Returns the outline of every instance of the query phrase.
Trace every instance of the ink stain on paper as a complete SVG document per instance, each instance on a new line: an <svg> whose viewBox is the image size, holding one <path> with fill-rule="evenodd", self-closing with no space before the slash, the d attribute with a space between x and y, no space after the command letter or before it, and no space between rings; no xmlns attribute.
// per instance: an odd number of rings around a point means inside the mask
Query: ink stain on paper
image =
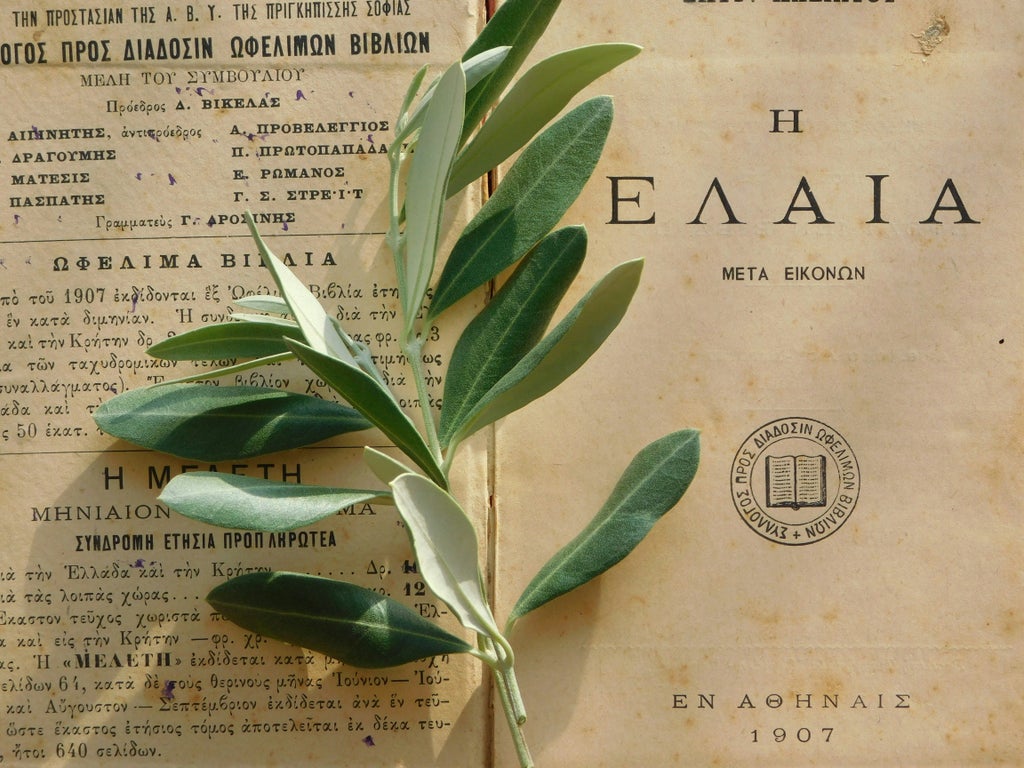
<svg viewBox="0 0 1024 768"><path fill-rule="evenodd" d="M362 740L365 745L369 747L376 746L372 736L368 735Z"/></svg>
<svg viewBox="0 0 1024 768"><path fill-rule="evenodd" d="M174 697L173 692L176 685L175 681L167 680L161 692L162 698L167 699L173 699Z"/></svg>
<svg viewBox="0 0 1024 768"><path fill-rule="evenodd" d="M946 38L950 33L950 27L944 16L940 15L935 15L926 28L919 33L912 35L917 41L922 54L925 56L930 56Z"/></svg>

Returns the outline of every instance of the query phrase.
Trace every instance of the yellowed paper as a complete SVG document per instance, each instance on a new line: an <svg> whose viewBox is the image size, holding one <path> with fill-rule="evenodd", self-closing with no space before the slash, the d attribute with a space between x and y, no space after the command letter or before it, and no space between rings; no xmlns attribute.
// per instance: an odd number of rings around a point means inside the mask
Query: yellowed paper
<svg viewBox="0 0 1024 768"><path fill-rule="evenodd" d="M633 454L656 437L688 425L702 430L703 462L692 490L630 558L597 581L521 620L512 638L529 717L526 732L539 765L965 766L1021 763L1019 501L1021 321L1016 257L1019 180L1019 23L1008 3L982 0L951 9L918 2L678 2L564 4L534 59L566 47L616 39L643 44L645 53L589 90L614 94L617 117L605 156L568 221L588 224L591 250L573 301L619 260L645 257L643 284L623 326L569 385L503 422L459 463L495 576L499 622L535 571L591 517ZM240 214L252 208L272 249L290 259L333 314L380 349L385 374L399 372L389 318L396 304L382 241L386 142L401 92L419 65L442 66L459 55L483 19L478 3L183 3L87 9L63 2L3 9L0 78L7 114L0 158L0 319L5 356L0 363L0 699L5 715L0 762L19 765L514 765L514 754L475 659L437 659L393 670L358 671L220 622L201 599L219 581L252 568L284 568L346 578L388 592L431 617L445 609L424 587L392 510L368 504L295 537L245 536L192 524L155 501L172 475L206 466L138 451L98 433L88 414L112 394L182 373L146 363L145 346L172 331L226 318L231 300L270 288ZM307 450L218 469L309 484L370 477L345 438ZM324 386L295 364L232 380L324 394ZM467 197L450 216L456 225L476 207ZM499 532L485 528L493 491Z"/></svg>
<svg viewBox="0 0 1024 768"><path fill-rule="evenodd" d="M0 700L0 763L7 765L379 765L482 764L488 739L488 709L478 664L467 658L435 659L394 669L360 670L240 630L216 616L202 597L225 578L254 570L284 569L341 578L390 594L428 617L446 612L426 589L392 507L360 504L311 529L278 535L226 531L190 522L156 500L174 475L210 466L142 451L99 433L89 414L113 394L188 374L192 366L147 358L145 348L169 334L228 319L239 297L271 293L273 286L241 218L250 208L270 248L286 261L354 337L367 341L404 401L415 397L414 387L402 384L395 324L396 290L382 234L386 227L387 149L402 96L415 70L429 64L435 73L459 56L478 31L483 10L477 2L360 2L93 4L59 2L5 6L0 17L4 128L0 170L0 312L4 350L0 370ZM293 482L376 487L352 439L337 438L310 450L217 466L220 471ZM323 382L295 363L247 371L220 383L283 387L297 393L330 396ZM465 480L484 504L486 460L463 461ZM452 223L463 222L479 202L467 194L451 211ZM451 339L442 339L426 367L436 376Z"/></svg>
<svg viewBox="0 0 1024 768"><path fill-rule="evenodd" d="M643 44L645 52L594 88L615 95L616 115L610 146L575 214L591 231L585 285L625 258L646 258L638 299L611 341L566 387L497 428L500 612L509 608L534 572L591 517L634 452L660 435L689 425L702 431L702 465L691 491L631 557L600 580L520 621L514 636L524 697L530 704L529 736L538 764L566 766L979 766L1024 763L1021 741L1021 450L1020 173L1020 18L1010 2L670 2L565 6L547 51L605 36ZM768 459L796 461L804 455L824 464L824 473L804 465L802 493L769 501ZM508 742L499 736L497 765L514 765Z"/></svg>

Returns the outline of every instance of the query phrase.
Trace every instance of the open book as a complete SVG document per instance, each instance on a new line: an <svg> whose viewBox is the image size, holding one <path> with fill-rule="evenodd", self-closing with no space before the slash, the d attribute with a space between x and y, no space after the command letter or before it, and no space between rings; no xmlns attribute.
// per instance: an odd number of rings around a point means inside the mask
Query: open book
<svg viewBox="0 0 1024 768"><path fill-rule="evenodd" d="M767 507L790 507L795 510L808 506L821 507L827 503L826 459L824 455L811 456L803 455L765 456L765 476L767 500Z"/></svg>
<svg viewBox="0 0 1024 768"><path fill-rule="evenodd" d="M476 437L458 467L501 619L537 569L593 515L636 450L671 429L700 428L703 462L690 492L634 554L596 581L523 618L512 637L538 765L965 766L1021 763L1021 428L1020 131L1020 17L995 0L941 10L910 1L633 3L563 3L531 60L582 44L623 39L645 51L586 91L614 95L615 121L600 165L566 220L586 223L592 240L579 291L627 256L647 260L637 300L609 343L566 386ZM0 57L6 144L1 156L0 319L0 700L7 714L0 753L4 765L184 765L515 766L487 675L471 657L437 657L391 669L360 670L238 629L213 613L202 597L230 575L278 568L358 581L460 631L422 579L392 508L364 502L307 531L262 536L212 529L169 512L155 497L177 473L210 467L136 449L98 433L90 414L113 394L183 374L182 367L145 357L145 347L171 333L229 317L234 299L272 292L241 214L251 208L263 235L339 321L374 347L399 396L411 403L391 325L396 299L384 251L386 148L406 83L423 64L438 72L462 53L488 15L485 2L261 2L82 7L64 1L5 10ZM372 483L350 441L335 438L310 449L217 466L221 472L330 485L338 461ZM239 373L232 382L322 394L323 382L297 364ZM451 203L445 231L456 230L480 208L487 190L473 189ZM460 329L449 327L431 348L445 360ZM481 293L460 309L466 320L487 300Z"/></svg>

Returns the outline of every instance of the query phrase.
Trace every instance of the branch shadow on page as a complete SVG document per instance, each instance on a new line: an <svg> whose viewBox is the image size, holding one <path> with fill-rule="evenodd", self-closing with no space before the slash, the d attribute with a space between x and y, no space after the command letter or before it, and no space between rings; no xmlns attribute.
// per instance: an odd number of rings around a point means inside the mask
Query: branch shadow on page
<svg viewBox="0 0 1024 768"><path fill-rule="evenodd" d="M521 618L509 639L516 653L516 671L528 718L524 728L525 736L535 758L539 759L548 744L559 741L559 737L568 730L579 709L587 706L582 681L594 632L595 616L601 601L601 579L595 579ZM515 753L501 711L495 714L497 765L503 765L501 757L508 757L510 766Z"/></svg>
<svg viewBox="0 0 1024 768"><path fill-rule="evenodd" d="M369 557L401 578L403 559L411 557L406 536L389 508L367 509L365 515L344 515L315 526L311 535L320 545L304 549L289 538L250 537L186 519L161 505L149 481L175 460L149 451L113 451L87 457L78 471L43 488L12 488L15 498L24 499L35 521L31 544L23 555L26 595L37 594L38 605L25 604L25 613L49 618L4 634L8 644L32 643L17 659L22 668L11 677L13 689L4 701L25 700L24 713L7 717L19 749L54 760L119 758L173 765L249 766L275 763L335 764L341 754L349 767L411 764L433 754L436 735L419 728L417 711L409 706L413 665L381 670L354 669L329 658L246 631L222 619L204 600L210 589L241 571L286 569L365 582ZM320 450L287 455L288 462L302 460L303 473L313 475L318 462L338 463ZM410 723L401 731L384 731L384 721ZM391 707L391 692L406 700L405 709Z"/></svg>

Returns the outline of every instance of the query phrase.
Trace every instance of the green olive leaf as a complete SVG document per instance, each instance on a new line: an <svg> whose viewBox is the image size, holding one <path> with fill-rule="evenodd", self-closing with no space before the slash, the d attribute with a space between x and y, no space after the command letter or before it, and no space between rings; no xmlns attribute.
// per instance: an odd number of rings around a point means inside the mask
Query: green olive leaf
<svg viewBox="0 0 1024 768"><path fill-rule="evenodd" d="M261 635L322 653L356 667L379 668L394 666L436 655L470 652L469 644L423 618L413 610L390 598L357 585L309 575L284 572L245 574L214 587L206 599L221 615L240 626Z"/></svg>
<svg viewBox="0 0 1024 768"><path fill-rule="evenodd" d="M452 497L428 479L416 474L404 474L392 481L391 486L395 503L409 531L420 572L431 590L446 604L465 627L492 638L501 637L483 592L476 532L466 514Z"/></svg>
<svg viewBox="0 0 1024 768"><path fill-rule="evenodd" d="M613 109L609 97L596 97L578 106L550 126L525 149L510 169L491 197L471 220L454 246L438 281L428 314L428 323L453 304L518 261L555 226L582 190L598 161L611 126Z"/></svg>
<svg viewBox="0 0 1024 768"><path fill-rule="evenodd" d="M525 73L501 100L473 138L455 160L447 192L451 196L468 184L499 165L522 147L566 106L577 93L596 79L639 53L641 49L634 45L615 43L586 46L556 54L540 62Z"/></svg>
<svg viewBox="0 0 1024 768"><path fill-rule="evenodd" d="M159 498L173 510L187 517L220 527L262 531L286 531L310 525L352 505L386 498L390 505L390 494L384 491L360 490L303 485L217 472L189 472L175 477L167 484Z"/></svg>
<svg viewBox="0 0 1024 768"><path fill-rule="evenodd" d="M164 387L173 384L198 382L228 376L232 376L249 370L267 365L284 362L294 359L294 355L290 351L246 361L215 369L203 369L192 374L165 381L156 386Z"/></svg>
<svg viewBox="0 0 1024 768"><path fill-rule="evenodd" d="M618 265L598 282L548 334L487 392L461 420L449 428L449 446L455 447L466 437L481 428L519 409L558 386L581 366L601 346L623 317L638 285L643 261L635 260Z"/></svg>
<svg viewBox="0 0 1024 768"><path fill-rule="evenodd" d="M143 447L181 457L212 462L251 457L305 446L340 434L369 428L370 423L352 408L321 399L275 389L251 387L219 387L182 383L131 390L106 401L93 414L96 423L104 432Z"/></svg>
<svg viewBox="0 0 1024 768"><path fill-rule="evenodd" d="M386 435L410 458L438 483L445 484L445 477L432 453L414 424L379 381L359 368L317 351L299 342L289 341L289 345L297 357Z"/></svg>
<svg viewBox="0 0 1024 768"><path fill-rule="evenodd" d="M494 49L486 50L461 62L465 77L465 87L467 92L499 66L511 50L509 46L500 46ZM414 112L398 123L395 141L402 141L422 125L426 110L432 99L440 78L437 78L428 88ZM412 100L422 80L425 68L416 74L400 113L405 116L408 111Z"/></svg>
<svg viewBox="0 0 1024 768"><path fill-rule="evenodd" d="M663 437L642 449L630 463L602 508L586 527L542 568L523 592L510 614L508 629L525 614L598 576L627 556L647 534L658 520L679 502L695 475L699 461L699 433L694 430L683 430Z"/></svg>
<svg viewBox="0 0 1024 768"><path fill-rule="evenodd" d="M183 361L214 360L232 358L256 358L289 352L282 338L286 335L300 340L303 336L298 327L286 324L282 321L265 321L247 320L243 322L232 322L209 325L170 337L155 344L148 349L148 355L162 359Z"/></svg>
<svg viewBox="0 0 1024 768"><path fill-rule="evenodd" d="M453 350L445 382L439 431L440 444L447 447L454 432L487 392L539 342L565 292L577 274L586 254L587 234L582 225L557 230L549 235L525 258L495 296L465 329Z"/></svg>
<svg viewBox="0 0 1024 768"><path fill-rule="evenodd" d="M500 65L467 94L463 134L464 140L472 132L512 79L545 30L560 4L560 0L505 0L463 55L463 60L467 61L487 50L507 46L511 47Z"/></svg>

